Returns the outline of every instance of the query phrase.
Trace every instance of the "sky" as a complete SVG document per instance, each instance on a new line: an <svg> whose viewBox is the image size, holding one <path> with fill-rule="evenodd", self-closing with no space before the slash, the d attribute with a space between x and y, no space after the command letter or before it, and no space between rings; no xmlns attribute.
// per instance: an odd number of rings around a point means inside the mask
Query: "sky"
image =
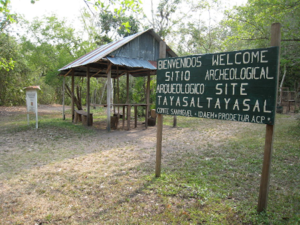
<svg viewBox="0 0 300 225"><path fill-rule="evenodd" d="M29 0L11 0L11 10L12 12L24 15L25 19L30 21L35 17L41 17L44 15L56 14L60 18L65 18L71 23L77 23L80 16L80 9L87 7L83 0L38 0L35 4L31 4ZM146 13L150 14L151 10L150 0L144 0L143 8ZM154 7L158 4L159 0L154 0Z"/></svg>
<svg viewBox="0 0 300 225"><path fill-rule="evenodd" d="M80 9L87 7L83 0L38 0L35 4L31 4L29 0L11 0L11 10L12 12L24 15L25 19L31 21L35 17L41 17L44 15L56 14L60 18L67 18L68 22L73 24L76 29L76 24L79 24ZM150 0L143 0L143 9L146 15L150 15L151 11L151 7ZM226 0L223 1L227 3L225 4L230 6L244 3L247 0L228 0L228 5ZM153 0L154 8L155 9L159 2L159 0Z"/></svg>

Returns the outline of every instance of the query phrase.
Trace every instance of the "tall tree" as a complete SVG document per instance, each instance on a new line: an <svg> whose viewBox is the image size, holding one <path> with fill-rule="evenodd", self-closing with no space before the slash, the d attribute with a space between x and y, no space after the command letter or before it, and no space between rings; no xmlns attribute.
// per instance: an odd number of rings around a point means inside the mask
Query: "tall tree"
<svg viewBox="0 0 300 225"><path fill-rule="evenodd" d="M247 4L243 6L235 7L231 10L226 12L227 18L222 22L231 37L227 39L224 43L228 50L235 49L239 46L243 46L243 48L252 48L269 47L270 28L271 24L275 22L280 22L282 26L281 29L281 36L282 40L281 47L281 71L285 71L287 75L284 86L288 86L294 89L294 84L300 83L300 73L299 75L300 61L299 55L300 47L300 26L299 22L300 14L300 0L248 0Z"/></svg>
<svg viewBox="0 0 300 225"><path fill-rule="evenodd" d="M160 0L156 10L153 7L153 0L151 0L151 18L148 18L148 22L152 28L153 27L156 32L164 39L171 33L175 25L183 18L185 14L183 14L180 10L180 6L182 2L181 0Z"/></svg>
<svg viewBox="0 0 300 225"><path fill-rule="evenodd" d="M95 48L97 46L93 43L82 39L82 35L78 33L69 25L64 20L60 20L54 15L51 16L46 16L41 19L36 18L30 23L25 21L23 25L27 31L26 35L22 36L21 40L22 48L21 52L27 60L30 67L37 81L43 84L43 89L48 90L52 97L49 101L57 101L61 102L62 78L57 76L59 69Z"/></svg>
<svg viewBox="0 0 300 225"><path fill-rule="evenodd" d="M140 0L93 0L84 0L93 17L95 22L93 25L96 26L98 31L94 37L99 44L105 44L105 42L109 42L119 38L127 36L138 32L139 28L139 22L138 17L141 10L140 6L141 2Z"/></svg>

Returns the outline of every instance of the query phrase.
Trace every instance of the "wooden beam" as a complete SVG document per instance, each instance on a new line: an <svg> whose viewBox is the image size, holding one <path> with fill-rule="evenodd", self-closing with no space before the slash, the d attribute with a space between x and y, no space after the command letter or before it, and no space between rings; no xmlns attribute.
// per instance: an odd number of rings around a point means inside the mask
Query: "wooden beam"
<svg viewBox="0 0 300 225"><path fill-rule="evenodd" d="M134 108L134 115L135 121L134 126L136 129L137 125L137 105L135 105Z"/></svg>
<svg viewBox="0 0 300 225"><path fill-rule="evenodd" d="M116 101L116 80L114 77L113 82L114 80L113 85L113 105ZM116 113L115 106L113 106L113 113Z"/></svg>
<svg viewBox="0 0 300 225"><path fill-rule="evenodd" d="M97 70L99 71L90 77L93 77L97 75L101 72L104 72L104 69L99 69L101 70Z"/></svg>
<svg viewBox="0 0 300 225"><path fill-rule="evenodd" d="M260 212L265 211L267 208L267 204L269 188L270 178L271 160L272 156L274 133L275 126L273 125L266 125L266 135L265 140L264 155L262 172L261 176L261 180L259 196L258 205L257 211ZM280 23L273 23L271 27L271 46L278 46L280 49L281 36L280 27L281 27ZM278 85L279 69L278 67L277 82L277 87ZM276 101L274 102L277 102L277 90L276 93ZM278 57L280 57L280 51L279 50L279 55ZM280 62L280 58L278 60L278 62Z"/></svg>
<svg viewBox="0 0 300 225"><path fill-rule="evenodd" d="M109 63L108 67L107 68L106 73L107 75L109 71L111 75L111 71L112 63Z"/></svg>
<svg viewBox="0 0 300 225"><path fill-rule="evenodd" d="M129 103L129 74L127 71L127 75L126 79L127 77L126 82L126 103Z"/></svg>
<svg viewBox="0 0 300 225"><path fill-rule="evenodd" d="M126 114L125 109L125 104L123 107L123 111L122 124L122 128L124 131L125 123L125 112Z"/></svg>
<svg viewBox="0 0 300 225"><path fill-rule="evenodd" d="M75 113L74 108L74 69L72 72L71 90L72 91L71 96L72 94L71 99L71 103L72 117L72 122L74 122L74 111Z"/></svg>
<svg viewBox="0 0 300 225"><path fill-rule="evenodd" d="M63 77L63 102L62 100L63 106L63 115L62 116L64 121L65 119L65 77Z"/></svg>
<svg viewBox="0 0 300 225"><path fill-rule="evenodd" d="M147 80L146 95L146 104L147 104L146 106L145 127L147 130L148 126L149 110L150 100L150 72L148 72Z"/></svg>
<svg viewBox="0 0 300 225"><path fill-rule="evenodd" d="M140 69L136 70L128 71L130 73L135 73L143 71L146 72L150 69Z"/></svg>
<svg viewBox="0 0 300 225"><path fill-rule="evenodd" d="M126 71L122 73L118 76L116 77L118 78L126 74L128 72Z"/></svg>
<svg viewBox="0 0 300 225"><path fill-rule="evenodd" d="M71 69L64 75L62 76L66 77L69 73L73 71L73 68Z"/></svg>
<svg viewBox="0 0 300 225"><path fill-rule="evenodd" d="M127 129L130 130L130 126L131 112L131 106L129 103L127 106Z"/></svg>
<svg viewBox="0 0 300 225"><path fill-rule="evenodd" d="M127 106L127 129L130 130L130 118L131 106L129 104L130 103L129 96L129 74L127 71L126 88L126 95L127 93L126 103L128 104Z"/></svg>
<svg viewBox="0 0 300 225"><path fill-rule="evenodd" d="M111 83L111 65L113 64L109 63L107 73L107 131L110 132L111 128L110 119L111 121L111 113L110 109L111 105L111 88L112 90Z"/></svg>
<svg viewBox="0 0 300 225"><path fill-rule="evenodd" d="M119 91L119 87L120 89L119 84L119 76L118 78L119 70L119 66L117 66L117 103L120 104ZM120 107L118 105L118 114L120 114L119 109L120 111Z"/></svg>
<svg viewBox="0 0 300 225"><path fill-rule="evenodd" d="M87 74L86 72L87 80L87 95L86 99L87 115L87 126L88 126L92 125L90 123L90 80L89 71L89 67L87 67Z"/></svg>

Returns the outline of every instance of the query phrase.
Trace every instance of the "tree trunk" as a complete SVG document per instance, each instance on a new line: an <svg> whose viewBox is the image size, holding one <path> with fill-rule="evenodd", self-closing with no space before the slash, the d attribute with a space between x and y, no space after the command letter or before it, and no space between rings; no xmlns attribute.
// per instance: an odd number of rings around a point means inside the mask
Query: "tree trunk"
<svg viewBox="0 0 300 225"><path fill-rule="evenodd" d="M78 110L82 110L81 97L81 88L78 86L76 87L77 97L74 95L74 102ZM71 92L72 93L68 85L66 83L65 85L66 89L66 93L67 93L70 98L72 96Z"/></svg>

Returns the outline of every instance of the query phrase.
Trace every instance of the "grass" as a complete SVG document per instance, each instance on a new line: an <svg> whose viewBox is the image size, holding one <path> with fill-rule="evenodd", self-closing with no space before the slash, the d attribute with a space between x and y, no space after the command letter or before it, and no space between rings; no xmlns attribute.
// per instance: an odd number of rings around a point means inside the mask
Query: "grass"
<svg viewBox="0 0 300 225"><path fill-rule="evenodd" d="M265 129L264 125L202 119L178 117L178 128L169 128L168 125L172 125L172 117L164 117L162 176L154 179L155 155L155 128L134 132L101 132L79 125L73 125L68 119L64 121L57 115L41 115L39 129L35 131L33 123L28 127L21 117L9 118L0 124L0 147L7 151L0 151L0 224L169 224L300 224L300 127L294 117L282 115L277 116L271 171L270 187L267 212L256 213L262 164Z"/></svg>

